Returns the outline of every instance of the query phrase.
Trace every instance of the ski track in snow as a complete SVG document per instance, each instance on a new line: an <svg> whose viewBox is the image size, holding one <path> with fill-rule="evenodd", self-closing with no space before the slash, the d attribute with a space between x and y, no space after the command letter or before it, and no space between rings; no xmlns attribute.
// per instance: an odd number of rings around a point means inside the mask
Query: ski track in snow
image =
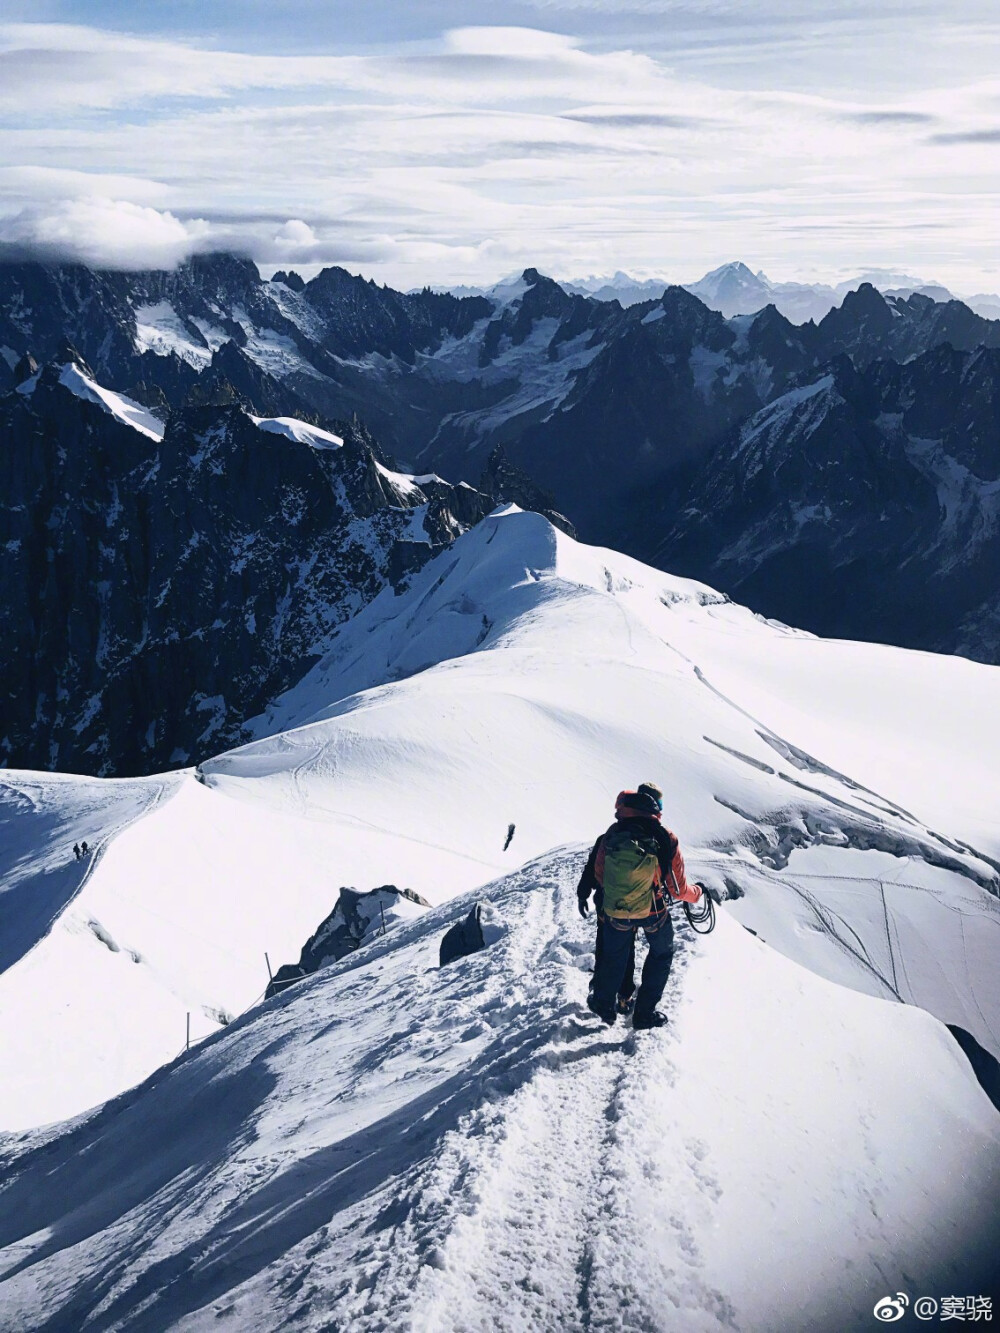
<svg viewBox="0 0 1000 1333"><path fill-rule="evenodd" d="M478 1059L461 1068L454 1087L428 1115L428 1160L390 1180L374 1201L377 1225L361 1228L362 1216L373 1212L373 1199L322 1226L282 1260L270 1277L263 1307L283 1314L260 1317L256 1294L233 1305L224 1300L175 1324L179 1330L214 1326L229 1313L241 1328L431 1329L660 1328L655 1304L638 1287L632 1258L614 1253L633 1226L626 1144L656 1069L671 1081L671 1066L656 1038L602 1029L580 1006L592 960L593 917L566 932L575 910L579 856L569 855L544 876L524 872L510 885L523 917L499 945L503 957L482 954L452 972L417 974L412 980L432 1008L431 1024L419 1036L430 1059L456 1041L487 1042ZM199 1268L212 1277L239 1271L269 1227L278 1229L291 1212L317 1221L333 1202L323 1164L290 1183L278 1176L275 1202L242 1221L223 1180L210 1185L207 1198L222 1198L223 1239L194 1249L195 1284ZM667 1266L674 1303L690 1329L730 1326L727 1300L701 1281L699 1248L679 1212L670 1220L677 1247ZM146 1267L134 1243L95 1308L111 1316L79 1327L154 1329L175 1326L160 1297L135 1303L136 1270ZM282 1165L280 1156L261 1163L248 1180L235 1171L230 1191L238 1197L264 1185ZM709 1201L715 1186L701 1162L702 1146L694 1144L692 1161L678 1168ZM680 934L664 1007L676 1005L689 946ZM119 1324L115 1296L135 1311ZM163 1223L138 1216L132 1227L161 1229ZM370 1141L356 1153L363 1162L380 1151ZM463 1116L470 1094L484 1105ZM396 1055L390 1046L377 1059L391 1065ZM566 964L573 966L573 995L567 991ZM72 1328L76 1313L51 1328ZM391 1008L397 997L390 988L382 1001ZM435 1003L432 992L444 980L444 993Z"/></svg>

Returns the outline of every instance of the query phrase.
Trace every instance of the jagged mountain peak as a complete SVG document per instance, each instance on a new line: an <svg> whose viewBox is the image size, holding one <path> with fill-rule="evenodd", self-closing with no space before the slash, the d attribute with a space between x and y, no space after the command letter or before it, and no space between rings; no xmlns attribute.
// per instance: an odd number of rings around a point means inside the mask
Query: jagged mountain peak
<svg viewBox="0 0 1000 1333"><path fill-rule="evenodd" d="M747 265L740 261L732 261L710 272L697 282L686 285L687 289L713 308L718 310L727 317L752 312L773 298L770 284L754 275Z"/></svg>
<svg viewBox="0 0 1000 1333"><path fill-rule="evenodd" d="M888 308L888 302L882 292L870 282L861 282L857 287L846 293L839 309L847 313L863 311L881 311Z"/></svg>
<svg viewBox="0 0 1000 1333"><path fill-rule="evenodd" d="M243 719L304 668L312 649L340 622L389 584L398 586L438 550L490 509L489 498L431 476L420 482L392 468L360 422L332 432L289 413L252 414L240 394L177 406L165 421L137 402L104 387L74 360L44 366L31 390L0 397L0 424L6 444L0 459L7 576L0 625L7 647L7 699L1 754L9 764L120 774L185 763L211 745L237 739Z"/></svg>
<svg viewBox="0 0 1000 1333"><path fill-rule="evenodd" d="M296 271L290 271L278 270L272 276L270 281L274 283L280 283L295 292L301 292L305 286L305 281Z"/></svg>

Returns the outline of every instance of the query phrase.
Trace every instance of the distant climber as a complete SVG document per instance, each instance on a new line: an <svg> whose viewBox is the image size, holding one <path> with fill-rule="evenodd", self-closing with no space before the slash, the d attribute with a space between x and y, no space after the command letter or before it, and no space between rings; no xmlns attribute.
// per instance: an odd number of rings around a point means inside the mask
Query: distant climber
<svg viewBox="0 0 1000 1333"><path fill-rule="evenodd" d="M515 823L509 823L506 838L503 849L505 852L510 845L515 831Z"/></svg>
<svg viewBox="0 0 1000 1333"><path fill-rule="evenodd" d="M634 967L634 939L639 927L646 933L648 949L633 1013L633 1028L641 1030L663 1026L667 1019L656 1010L668 977L673 957L673 930L669 912L671 901L699 902L702 892L700 885L689 886L677 837L661 825L662 791L653 783L643 783L634 791L621 792L616 800L615 823L596 841L577 891L581 914L585 915L591 890L598 887L599 941L592 992L587 1006L609 1026L615 1023L627 984L630 961Z"/></svg>
<svg viewBox="0 0 1000 1333"><path fill-rule="evenodd" d="M73 847L74 857L78 862L81 858L81 848L79 843L75 843Z"/></svg>
<svg viewBox="0 0 1000 1333"><path fill-rule="evenodd" d="M83 841L81 845L81 857L84 858L88 855L89 849L87 841Z"/></svg>

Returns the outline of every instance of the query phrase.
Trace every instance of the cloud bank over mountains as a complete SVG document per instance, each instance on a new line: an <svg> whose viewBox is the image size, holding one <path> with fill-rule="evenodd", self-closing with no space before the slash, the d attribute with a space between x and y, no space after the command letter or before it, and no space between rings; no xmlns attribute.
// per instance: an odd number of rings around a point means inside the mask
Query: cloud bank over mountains
<svg viewBox="0 0 1000 1333"><path fill-rule="evenodd" d="M860 7L838 0L807 28L779 3L742 7L738 25L730 7L701 3L614 6L617 25L632 11L633 32L601 30L610 9L588 0L500 7L564 32L529 25L459 26L401 41L315 42L310 53L225 47L236 33L125 33L77 23L0 24L0 120L7 152L0 178L0 242L8 254L29 252L119 267L168 266L199 250L229 248L251 255L263 266L346 264L398 285L488 280L530 262L561 273L628 269L689 278L736 253L752 253L767 270L801 278L883 264L932 272L959 290L996 285L995 182L1000 84L979 66L1000 42L1000 25L980 21L976 4L948 25L932 5L895 5L896 43L904 26L912 47L909 78L900 80L899 60L881 81L863 78L847 89L839 66L801 86L803 64L820 60L815 43L825 24L866 69L873 52L891 55L884 15L865 21ZM758 53L767 86L753 86L733 47L753 19ZM940 49L939 69L926 50L932 36ZM799 57L786 65L781 52L792 43ZM981 61L964 59L973 38Z"/></svg>

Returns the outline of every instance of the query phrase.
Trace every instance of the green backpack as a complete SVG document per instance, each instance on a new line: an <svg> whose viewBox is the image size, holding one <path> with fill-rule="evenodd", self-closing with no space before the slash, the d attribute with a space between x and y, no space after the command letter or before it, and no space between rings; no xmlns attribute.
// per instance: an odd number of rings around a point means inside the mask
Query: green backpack
<svg viewBox="0 0 1000 1333"><path fill-rule="evenodd" d="M654 912L654 894L661 882L658 841L654 836L647 837L637 836L616 823L607 831L603 843L603 871L602 880L604 896L603 910L606 915L621 918L642 918Z"/></svg>

